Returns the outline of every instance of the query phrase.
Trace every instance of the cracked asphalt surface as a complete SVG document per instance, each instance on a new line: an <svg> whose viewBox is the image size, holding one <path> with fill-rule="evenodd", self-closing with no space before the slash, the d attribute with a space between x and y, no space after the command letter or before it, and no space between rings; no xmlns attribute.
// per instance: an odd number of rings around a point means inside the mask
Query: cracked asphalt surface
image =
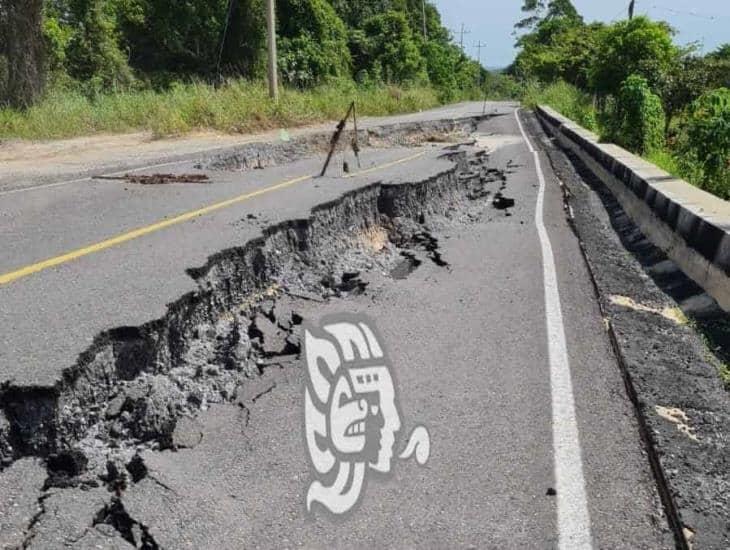
<svg viewBox="0 0 730 550"><path fill-rule="evenodd" d="M139 446L145 474L111 490L101 482L48 486L43 457L20 457L0 473L0 544L8 548L130 548L191 548L372 547L558 548L551 414L551 393L541 252L534 220L538 189L535 163L522 138L510 104L492 104L488 110L502 115L478 123L475 135L491 148L486 167L505 175L488 189L491 193L465 222L429 212L420 224L437 238L445 267L427 260L399 281L376 265L361 275L368 283L364 293L346 293L323 300L290 296L288 306L313 323L330 312L362 312L374 319L385 341L398 379L405 434L422 422L430 429L432 452L427 466L397 460L391 480L367 482L361 507L345 521L305 515L304 498L310 476L303 435L303 372L295 356L265 370L254 391L236 392L236 398L203 404L198 415L175 428L180 449ZM134 327L164 316L168 304L200 288L185 270L205 265L210 255L259 237L262 229L281 221L307 217L312 208L377 182L399 184L430 179L454 166L443 154L445 144L364 150L364 168L383 167L361 176L306 180L120 244L0 286L0 320L6 328L0 350L0 375L3 386L46 388L56 386L97 334L116 327ZM567 221L558 181L546 160L545 221L555 257L572 379L594 548L670 548L674 546L594 290L577 240ZM0 233L4 236L1 274L169 217L318 171L320 157L246 173L213 172L211 185L137 186L118 181L98 180L5 196L0 207ZM419 120L480 115L482 104L469 104L444 111L417 115ZM516 202L504 211L491 205L497 191ZM194 172L193 160L165 171ZM112 508L115 497L123 504L124 514ZM423 155L395 165L416 152Z"/></svg>

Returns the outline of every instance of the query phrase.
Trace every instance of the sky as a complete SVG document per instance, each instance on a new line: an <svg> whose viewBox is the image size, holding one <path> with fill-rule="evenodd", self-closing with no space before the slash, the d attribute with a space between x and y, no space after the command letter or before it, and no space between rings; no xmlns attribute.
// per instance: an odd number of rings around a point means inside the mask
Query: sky
<svg viewBox="0 0 730 550"><path fill-rule="evenodd" d="M480 42L488 44L482 51L482 63L488 68L500 68L509 65L515 57L513 29L514 25L522 16L522 0L429 0L440 9L445 27L451 29L458 44L462 22L470 33L464 35L464 44L466 52L473 57L477 58L476 44ZM698 42L704 45L703 51L710 52L722 44L730 42L730 0L637 0L635 14L647 14L653 19L661 19L670 23L678 32L675 41L680 44ZM572 0L575 6L588 22L597 20L607 22L615 21L627 16L629 0Z"/></svg>

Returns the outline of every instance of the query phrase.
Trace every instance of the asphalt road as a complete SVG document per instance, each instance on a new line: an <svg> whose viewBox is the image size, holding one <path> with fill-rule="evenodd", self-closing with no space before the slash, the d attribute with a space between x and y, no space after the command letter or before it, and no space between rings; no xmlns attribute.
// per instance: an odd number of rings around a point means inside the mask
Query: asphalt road
<svg viewBox="0 0 730 550"><path fill-rule="evenodd" d="M297 312L312 323L333 312L366 312L377 324L397 374L404 437L418 423L430 428L431 456L425 468L412 461L395 461L393 478L367 482L361 506L345 520L305 513L304 498L310 477L302 429L304 371L297 362L271 373L270 390L243 409L236 403L216 404L198 414L201 443L190 449L142 452L149 474L122 494L125 510L163 548L345 547L370 548L671 548L654 483L578 243L565 218L560 187L544 156L532 154L511 104L493 104L489 109L503 115L480 123L476 136L491 147L489 166L506 172L504 195L516 200L508 215L489 206L473 223L433 225L448 269L427 261L402 281L374 270L366 293L325 302L295 301ZM292 180L317 172L321 157L248 173L216 173L209 185L138 186L111 180L87 180L18 192L0 198L0 234L4 240L0 260L0 322L5 328L0 349L0 385L53 387L99 332L121 326L136 326L162 316L168 303L197 288L185 269L203 265L210 254L247 242L276 221L306 217L312 208L372 182L402 183L423 180L449 167L440 145L365 151L363 176ZM6 501L0 494L0 542L11 548L25 538L29 548L129 548L117 530L94 520L110 497L106 487L53 488L43 493L40 461L28 457L0 473ZM417 115L418 120L480 114L482 104L466 104L446 111ZM168 226L163 221L212 205L221 206ZM165 171L194 172L193 162L184 162ZM43 504L27 539L27 527L41 497Z"/></svg>

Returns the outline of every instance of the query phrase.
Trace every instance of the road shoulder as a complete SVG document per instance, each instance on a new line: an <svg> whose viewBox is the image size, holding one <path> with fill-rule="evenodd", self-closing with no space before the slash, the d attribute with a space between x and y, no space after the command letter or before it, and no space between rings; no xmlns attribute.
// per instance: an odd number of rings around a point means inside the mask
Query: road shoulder
<svg viewBox="0 0 730 550"><path fill-rule="evenodd" d="M727 450L730 427L730 395L724 387L711 355L694 329L686 322L674 299L660 288L661 274L672 273L675 281L662 287L686 288L691 286L678 275L664 255L653 247L629 220L603 185L583 171L579 173L571 162L540 129L534 117L529 117L528 128L538 146L547 154L555 172L564 184L571 221L581 243L585 258L595 284L602 312L624 375L624 380L637 412L637 418L667 514L674 530L677 546L682 548L727 548L730 543L730 525L726 514L730 504L730 461Z"/></svg>

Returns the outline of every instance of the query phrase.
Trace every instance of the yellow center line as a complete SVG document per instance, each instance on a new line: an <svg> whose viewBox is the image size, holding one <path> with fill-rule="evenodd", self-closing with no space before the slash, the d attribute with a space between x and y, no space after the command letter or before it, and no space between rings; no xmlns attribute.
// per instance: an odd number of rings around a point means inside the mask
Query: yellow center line
<svg viewBox="0 0 730 550"><path fill-rule="evenodd" d="M369 169L359 171L355 173L350 174L346 174L342 177L347 178L351 178L356 177L377 171L377 170L410 161L419 158L425 154L425 152L421 152L383 165L379 165Z"/></svg>
<svg viewBox="0 0 730 550"><path fill-rule="evenodd" d="M187 212L165 220L124 233L94 244L26 266L17 270L0 275L0 286L8 284L17 280L56 266L67 263L80 258L144 236L216 211L277 190L283 189L313 178L311 175L305 175L229 199L198 209ZM377 166L360 172L351 176L362 175L410 161L423 155L424 153L411 156Z"/></svg>

